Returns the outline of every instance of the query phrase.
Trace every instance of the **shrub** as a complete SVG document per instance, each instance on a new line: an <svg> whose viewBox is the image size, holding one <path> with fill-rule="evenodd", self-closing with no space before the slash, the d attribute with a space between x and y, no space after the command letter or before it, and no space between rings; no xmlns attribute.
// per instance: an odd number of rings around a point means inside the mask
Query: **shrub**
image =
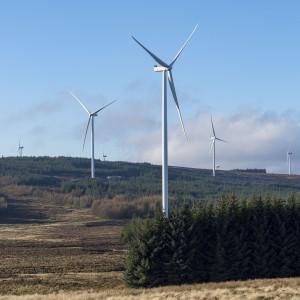
<svg viewBox="0 0 300 300"><path fill-rule="evenodd" d="M6 209L8 205L6 200L5 197L0 197L0 210L5 210Z"/></svg>
<svg viewBox="0 0 300 300"><path fill-rule="evenodd" d="M110 199L106 198L100 199L93 201L92 208L93 213L101 218L108 219L129 219L133 217L144 217L148 215L153 216L155 211L159 206L160 201L161 197L159 196L132 197L127 195L118 195Z"/></svg>
<svg viewBox="0 0 300 300"><path fill-rule="evenodd" d="M129 222L131 223L126 224L119 238L119 242L123 244L128 244L132 241L135 236L137 232L137 228L139 228L141 227L144 220L140 218L134 218Z"/></svg>

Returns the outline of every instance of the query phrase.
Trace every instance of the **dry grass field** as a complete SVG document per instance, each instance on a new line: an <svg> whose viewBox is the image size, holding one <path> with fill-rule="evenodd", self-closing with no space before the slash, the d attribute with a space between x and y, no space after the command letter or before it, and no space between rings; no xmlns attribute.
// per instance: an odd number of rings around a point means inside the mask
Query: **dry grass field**
<svg viewBox="0 0 300 300"><path fill-rule="evenodd" d="M36 293L29 295L22 295L18 296L10 295L6 295L0 296L0 300L8 299L21 300L35 300L39 299L46 300L64 300L68 299L79 300L105 299L126 300L144 300L181 299L189 299L210 300L214 299L235 300L241 299L250 300L263 300L272 299L283 300L294 299L292 300L300 299L300 278L296 279L278 279L254 280L242 282L233 282L202 284L164 287L148 289L121 289L121 286L111 289L107 288L97 291L91 289L87 289L75 292L70 292L63 291L53 292L46 295ZM89 274L82 274L82 281L86 275L89 279ZM94 278L97 279L96 275Z"/></svg>
<svg viewBox="0 0 300 300"><path fill-rule="evenodd" d="M9 186L1 189L0 193L5 194L10 209L8 214L2 214L0 218L0 294L16 294L53 293L61 290L66 291L77 291L91 289L98 290L124 287L122 280L122 273L125 257L125 248L117 242L124 225L125 221L111 221L101 220L90 213L88 209L78 209L57 204L51 200L37 197L30 187Z"/></svg>
<svg viewBox="0 0 300 300"><path fill-rule="evenodd" d="M154 288L155 289L131 289L125 288L122 278L126 251L124 247L118 243L118 238L126 221L116 221L102 220L92 215L88 209L78 209L59 204L50 197L42 197L30 187L11 185L0 185L0 193L4 195L8 204L9 212L0 216L0 300L7 299L72 299L76 300L101 299L255 299L300 299L300 278L290 279L257 280L242 282L215 283Z"/></svg>

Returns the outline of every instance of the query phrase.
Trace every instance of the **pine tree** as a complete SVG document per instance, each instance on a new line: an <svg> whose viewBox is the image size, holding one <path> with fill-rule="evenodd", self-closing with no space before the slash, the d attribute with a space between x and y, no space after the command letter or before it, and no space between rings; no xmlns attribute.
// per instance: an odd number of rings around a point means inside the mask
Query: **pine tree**
<svg viewBox="0 0 300 300"><path fill-rule="evenodd" d="M273 264L269 267L271 271L271 276L276 278L279 277L290 277L293 272L291 268L291 255L293 239L291 239L292 236L287 234L286 226L287 214L286 208L284 203L280 197L274 197L269 210L269 218L271 238L271 246L274 251L274 259Z"/></svg>
<svg viewBox="0 0 300 300"><path fill-rule="evenodd" d="M226 263L227 267L226 274L227 280L237 280L244 279L246 274L248 273L248 268L249 254L245 228L245 219L243 219L248 217L237 199L234 192L229 200L227 214L227 224L226 245L225 250L226 254Z"/></svg>
<svg viewBox="0 0 300 300"><path fill-rule="evenodd" d="M251 267L250 261L251 257L251 249L250 244L252 233L251 229L249 225L251 216L250 215L250 210L247 202L244 198L241 202L240 207L240 212L239 216L240 220L240 229L239 238L241 246L241 247L238 254L240 258L239 257L240 262L239 267L240 268L239 273L240 280L245 280L249 278L249 274Z"/></svg>
<svg viewBox="0 0 300 300"><path fill-rule="evenodd" d="M200 283L203 282L207 282L212 280L212 270L214 263L216 247L217 243L216 237L215 210L213 205L210 201L207 205L199 204L195 209L194 215L196 223L195 226L197 234L196 246L195 261L195 273L196 281Z"/></svg>
<svg viewBox="0 0 300 300"><path fill-rule="evenodd" d="M166 269L166 262L169 258L169 247L167 231L168 233L168 221L161 212L157 211L154 219L147 219L137 231L134 238L130 242L126 261L125 265L124 280L127 286L136 287L151 287L168 284Z"/></svg>
<svg viewBox="0 0 300 300"><path fill-rule="evenodd" d="M250 262L251 267L249 276L252 278L266 278L273 277L269 266L272 266L274 259L274 251L272 248L271 244L270 225L268 219L268 209L266 208L261 196L257 197L251 197L249 205L250 205L250 215L251 213L250 222L251 233L250 240L250 247L251 251Z"/></svg>
<svg viewBox="0 0 300 300"><path fill-rule="evenodd" d="M149 240L152 236L152 228L153 224L152 220L148 219L136 230L134 237L130 241L125 264L124 281L127 286L134 287L147 286L148 283L146 274L149 273L149 269L150 269L148 257L149 256L148 249L147 245Z"/></svg>
<svg viewBox="0 0 300 300"><path fill-rule="evenodd" d="M186 202L179 211L179 209L173 211L173 212L170 216L170 226L171 250L172 256L171 256L167 266L169 281L172 284L178 284L191 283L196 281L195 272L195 263L196 241L196 235L195 220L191 212L189 205Z"/></svg>
<svg viewBox="0 0 300 300"><path fill-rule="evenodd" d="M224 281L228 280L228 276L227 272L228 268L228 263L226 250L229 246L227 237L228 231L228 199L225 195L221 195L221 199L217 202L216 207L215 221L216 227L216 241L215 258L214 263L212 267L212 280L217 282Z"/></svg>
<svg viewBox="0 0 300 300"><path fill-rule="evenodd" d="M300 250L300 206L299 199L296 198L295 192L293 191L289 193L286 206L286 233L288 241L289 255L291 274L291 276L300 276L300 254L299 256Z"/></svg>

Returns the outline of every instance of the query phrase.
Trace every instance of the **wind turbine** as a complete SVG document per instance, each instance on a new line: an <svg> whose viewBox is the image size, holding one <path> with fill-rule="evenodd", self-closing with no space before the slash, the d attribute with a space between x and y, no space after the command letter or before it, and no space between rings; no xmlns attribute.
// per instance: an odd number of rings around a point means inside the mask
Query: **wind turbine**
<svg viewBox="0 0 300 300"><path fill-rule="evenodd" d="M171 70L175 62L190 39L198 26L198 23L185 43L174 58L172 62L168 64L163 61L151 52L132 36L132 37L154 60L161 66L154 65L154 72L162 72L162 145L163 143L162 152L162 208L166 218L168 218L168 155L167 132L167 95L166 76L166 72L168 72L168 79L171 91L176 105L180 120L183 131L187 140L187 138L180 111L174 84Z"/></svg>
<svg viewBox="0 0 300 300"><path fill-rule="evenodd" d="M287 159L288 165L289 175L291 175L291 156L292 152L290 152L290 145L287 152Z"/></svg>
<svg viewBox="0 0 300 300"><path fill-rule="evenodd" d="M218 138L216 136L213 124L212 118L211 116L211 121L213 136L209 138L213 141L212 142L209 156L209 158L213 149L213 176L215 176L215 167L216 169L215 162L215 141L217 140L228 143L228 142ZM218 166L217 167L218 169Z"/></svg>
<svg viewBox="0 0 300 300"><path fill-rule="evenodd" d="M89 117L85 134L83 145L83 151L84 149L84 148L86 137L90 122L91 120L91 178L95 178L94 165L94 117L96 117L98 112L99 112L116 101L117 100L115 100L101 108L96 111L92 113L85 107L75 95L71 92L70 93L81 105L86 111L89 115Z"/></svg>
<svg viewBox="0 0 300 300"><path fill-rule="evenodd" d="M104 150L103 152L103 161L105 161L105 160L107 156L107 155L104 154Z"/></svg>
<svg viewBox="0 0 300 300"><path fill-rule="evenodd" d="M19 138L19 143L18 150L19 156L22 157L22 151L24 147L22 145L21 147L20 140Z"/></svg>

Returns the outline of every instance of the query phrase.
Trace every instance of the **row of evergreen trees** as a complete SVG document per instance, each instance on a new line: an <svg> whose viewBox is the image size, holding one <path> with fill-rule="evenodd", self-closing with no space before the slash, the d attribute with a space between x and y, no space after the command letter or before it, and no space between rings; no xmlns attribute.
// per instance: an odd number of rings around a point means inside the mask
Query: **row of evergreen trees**
<svg viewBox="0 0 300 300"><path fill-rule="evenodd" d="M260 278L272 278L300 276L300 202L292 192L287 199L283 200L279 197L257 197L253 195L249 201L238 201L233 193L231 197L222 196L216 204L202 204L192 207L185 204L179 209L172 210L167 220L162 213L157 212L153 219L135 220L124 229L123 240L127 242L128 248L124 277L126 284L133 287L148 287L189 283L214 282L233 280L242 280Z"/></svg>

